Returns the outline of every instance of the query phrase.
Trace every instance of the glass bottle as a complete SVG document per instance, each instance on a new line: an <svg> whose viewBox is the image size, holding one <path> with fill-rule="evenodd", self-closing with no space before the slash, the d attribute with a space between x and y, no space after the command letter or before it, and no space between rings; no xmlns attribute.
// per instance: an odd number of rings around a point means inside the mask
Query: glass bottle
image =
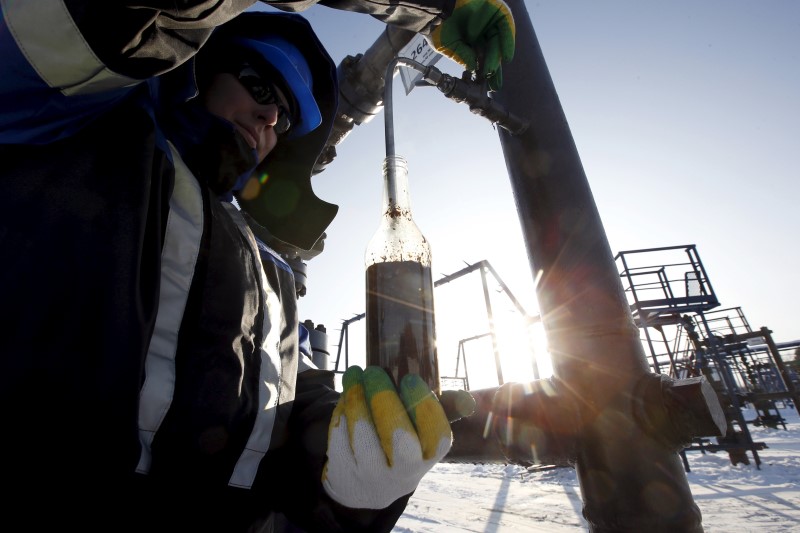
<svg viewBox="0 0 800 533"><path fill-rule="evenodd" d="M402 156L392 155L385 158L383 164L384 185L383 192L383 210L379 227L367 246L365 256L366 278L366 315L367 365L383 367L398 384L405 374L414 373L422 377L436 394L441 393L436 346L430 245L412 218L408 189L407 163Z"/></svg>

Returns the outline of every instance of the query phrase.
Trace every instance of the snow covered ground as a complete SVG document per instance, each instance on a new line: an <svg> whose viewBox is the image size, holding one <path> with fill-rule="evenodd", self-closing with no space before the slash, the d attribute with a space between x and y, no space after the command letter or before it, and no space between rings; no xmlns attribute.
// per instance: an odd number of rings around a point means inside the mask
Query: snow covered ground
<svg viewBox="0 0 800 533"><path fill-rule="evenodd" d="M466 532L496 533L589 531L581 514L582 498L574 469L566 468L528 472L526 468L514 465L474 465L441 463L425 477L393 531L397 533L443 533ZM698 450L687 452L690 470L687 476L694 499L702 513L705 533L764 533L800 531L800 418L794 408L779 409L787 428L772 429L748 425L753 441L766 443L767 448L758 452L762 463L757 469L751 453L747 453L750 465L731 465L727 452L701 454ZM747 420L754 418L753 412L744 412Z"/></svg>

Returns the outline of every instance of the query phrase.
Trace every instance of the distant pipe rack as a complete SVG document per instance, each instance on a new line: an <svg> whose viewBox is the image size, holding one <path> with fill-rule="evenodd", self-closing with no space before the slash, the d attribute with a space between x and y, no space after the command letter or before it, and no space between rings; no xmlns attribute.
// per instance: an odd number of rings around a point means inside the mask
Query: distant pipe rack
<svg viewBox="0 0 800 533"><path fill-rule="evenodd" d="M493 313L491 303L488 294L488 284L486 276L486 270L490 273L503 291L524 319L526 327L541 320L539 316L530 316L522 305L487 260L481 260L466 267L456 272L442 277L433 283L435 288L453 281L477 270L481 273L481 278L489 326L489 331L471 338L476 338L488 336L492 336L493 350L495 357L495 363L498 376L498 384L503 385L503 380L499 352L497 345L496 335L493 324ZM344 368L349 367L349 325L365 318L365 313L360 313L342 322L334 371L340 373L345 370L338 370L344 350ZM535 359L535 352L531 344L529 350L532 356L532 367L535 380L539 378L538 368Z"/></svg>

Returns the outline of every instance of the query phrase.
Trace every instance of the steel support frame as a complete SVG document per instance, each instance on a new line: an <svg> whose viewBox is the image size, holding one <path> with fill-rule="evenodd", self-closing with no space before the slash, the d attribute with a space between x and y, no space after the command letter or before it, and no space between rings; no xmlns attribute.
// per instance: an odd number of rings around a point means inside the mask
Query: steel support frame
<svg viewBox="0 0 800 533"><path fill-rule="evenodd" d="M675 532L702 532L701 514L693 499L679 453L642 429L634 416L636 383L650 373L637 328L634 323L593 196L565 116L523 0L507 0L516 21L516 57L503 67L504 85L493 97L513 114L530 120L530 127L518 136L498 129L534 279L539 278L536 290L542 318L552 355L554 374L574 392L580 401L579 445L575 464L584 504L583 513L592 532Z"/></svg>

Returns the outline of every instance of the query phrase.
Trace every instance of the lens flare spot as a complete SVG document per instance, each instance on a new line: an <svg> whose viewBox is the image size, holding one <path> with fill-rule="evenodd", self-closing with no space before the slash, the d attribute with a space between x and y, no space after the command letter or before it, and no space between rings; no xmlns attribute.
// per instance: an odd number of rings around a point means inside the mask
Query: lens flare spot
<svg viewBox="0 0 800 533"><path fill-rule="evenodd" d="M248 179L245 185L239 194L240 198L244 200L252 200L258 197L260 193L263 181L259 178L252 177Z"/></svg>
<svg viewBox="0 0 800 533"><path fill-rule="evenodd" d="M494 415L490 412L487 417L483 432L483 438L485 439L489 437L492 427Z"/></svg>

